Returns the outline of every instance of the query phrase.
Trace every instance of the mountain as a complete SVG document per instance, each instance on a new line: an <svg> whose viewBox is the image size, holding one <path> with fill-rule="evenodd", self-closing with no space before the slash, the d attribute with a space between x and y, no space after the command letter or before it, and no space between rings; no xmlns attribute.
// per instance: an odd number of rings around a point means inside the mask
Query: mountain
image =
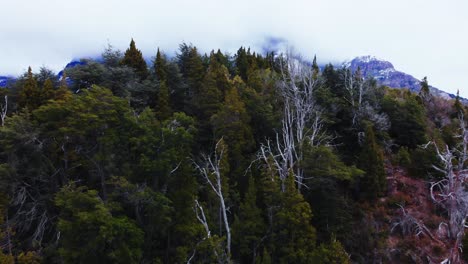
<svg viewBox="0 0 468 264"><path fill-rule="evenodd" d="M368 55L369 56L361 56L345 62L342 66L349 67L354 71L360 68L364 77L372 77L376 79L379 84L394 88L407 88L414 92L419 92L420 88L420 80L409 74L396 70L391 62ZM431 93L436 96L442 97L448 99L455 98L455 95L443 91L435 87L430 86ZM467 98L462 101L468 102Z"/></svg>
<svg viewBox="0 0 468 264"><path fill-rule="evenodd" d="M4 76L0 76L0 87L6 87L6 86L8 82L11 78L12 77Z"/></svg>

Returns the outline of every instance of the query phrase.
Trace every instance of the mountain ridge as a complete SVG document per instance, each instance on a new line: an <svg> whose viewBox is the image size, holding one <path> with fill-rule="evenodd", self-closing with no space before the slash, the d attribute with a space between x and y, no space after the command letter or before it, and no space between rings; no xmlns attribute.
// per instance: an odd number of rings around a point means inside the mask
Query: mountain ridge
<svg viewBox="0 0 468 264"><path fill-rule="evenodd" d="M413 92L419 92L421 80L407 73L397 70L391 62L371 55L365 55L361 56L358 56L350 60L345 61L341 63L341 67L349 67L352 71L356 71L359 67L363 76L366 78L372 77L381 85L387 86L393 88L397 88L401 89L406 88ZM445 99L454 99L456 95L444 91L436 87L430 86L430 90L433 95L441 97ZM86 64L83 61L74 59L67 64L62 70L57 73L57 77L61 78L64 70L79 65ZM0 75L0 87L6 87L8 83L17 79L17 78L10 76ZM468 99L460 97L461 101L466 104L468 104Z"/></svg>
<svg viewBox="0 0 468 264"><path fill-rule="evenodd" d="M421 80L407 73L397 70L392 63L386 60L369 55L355 57L354 59L343 62L342 67L351 67L351 70L355 71L359 68L364 77L373 77L379 84L393 88L399 88L401 89L406 88L413 92L419 92L421 87L420 84ZM456 97L456 95L446 92L436 87L430 86L430 90L433 95L441 97L445 99L452 99ZM460 98L463 102L468 103L468 99Z"/></svg>

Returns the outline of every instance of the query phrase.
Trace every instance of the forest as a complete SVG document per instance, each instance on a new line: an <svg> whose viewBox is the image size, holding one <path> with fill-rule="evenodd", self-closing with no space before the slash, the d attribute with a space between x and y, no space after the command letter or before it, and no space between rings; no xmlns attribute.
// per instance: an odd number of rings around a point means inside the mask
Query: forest
<svg viewBox="0 0 468 264"><path fill-rule="evenodd" d="M431 95L427 78L422 79L419 93L379 85L377 81L356 70L329 64L319 68L315 58L309 61L296 54L257 53L241 46L234 55L217 50L204 55L192 44L182 43L173 57L156 48L151 63L147 62L133 40L123 53L109 45L98 59L86 59L58 74L47 68L29 69L17 80L0 89L0 263L233 263L466 263L468 256L462 249L468 242L464 237L465 220L468 213L468 191L465 187L468 165L468 137L466 107L459 98L445 99Z"/></svg>

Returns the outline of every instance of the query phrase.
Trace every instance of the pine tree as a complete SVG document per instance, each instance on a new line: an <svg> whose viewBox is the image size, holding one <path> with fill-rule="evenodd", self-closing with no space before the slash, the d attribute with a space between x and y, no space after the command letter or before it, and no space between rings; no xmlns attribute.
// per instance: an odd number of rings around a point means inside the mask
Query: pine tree
<svg viewBox="0 0 468 264"><path fill-rule="evenodd" d="M192 109L196 104L192 101L195 95L199 94L201 85L202 85L205 74L205 68L203 64L202 58L198 52L197 48L193 46L182 43L179 49L181 53L177 55L178 60L178 64L181 72L186 81L188 87L186 93L187 106L190 108L185 112L192 113L191 107Z"/></svg>
<svg viewBox="0 0 468 264"><path fill-rule="evenodd" d="M40 91L38 87L38 85L33 75L31 67L29 67L25 78L24 83L19 93L18 104L21 108L25 107L29 109L31 111L39 107L41 100Z"/></svg>
<svg viewBox="0 0 468 264"><path fill-rule="evenodd" d="M314 56L312 65L313 73L313 79L316 80L318 79L319 72L320 70L317 63L316 56Z"/></svg>
<svg viewBox="0 0 468 264"><path fill-rule="evenodd" d="M146 63L140 50L137 49L134 40L132 39L130 43L130 47L127 49L121 62L122 65L125 65L135 69L136 74L139 76L140 80L143 80L147 78L148 74L147 64Z"/></svg>
<svg viewBox="0 0 468 264"><path fill-rule="evenodd" d="M243 82L247 82L248 78L247 74L248 70L248 60L246 51L244 47L240 47L238 51L237 52L235 59L236 67L236 73L245 81Z"/></svg>
<svg viewBox="0 0 468 264"><path fill-rule="evenodd" d="M156 110L157 116L160 120L165 120L170 117L171 114L169 88L167 82L166 61L163 55L158 48L156 58L154 64L156 76L159 82L159 88L157 98Z"/></svg>
<svg viewBox="0 0 468 264"><path fill-rule="evenodd" d="M419 96L421 98L422 102L426 104L427 102L431 100L431 96L430 89L428 83L427 77L424 77L420 83L421 89L420 87Z"/></svg>
<svg viewBox="0 0 468 264"><path fill-rule="evenodd" d="M169 90L165 80L164 81L160 83L157 100L156 111L157 116L159 120L164 120L168 119L171 115L171 111L169 99Z"/></svg>
<svg viewBox="0 0 468 264"><path fill-rule="evenodd" d="M263 219L261 210L257 206L257 191L254 179L250 176L248 190L244 199L239 208L239 213L234 222L233 227L233 237L234 245L237 249L237 253L240 263L252 263L261 252L257 252L261 239L265 232L265 224Z"/></svg>
<svg viewBox="0 0 468 264"><path fill-rule="evenodd" d="M245 194L247 183L247 179L244 175L244 172L250 162L247 158L252 151L254 145L254 141L250 125L250 117L247 112L245 105L239 96L237 87L242 87L243 83L239 77L235 77L232 83L232 87L227 90L225 94L224 102L220 108L219 112L215 114L211 117L211 122L213 129L215 138L223 137L230 150L230 165L232 169L230 178L233 183L238 186L241 195Z"/></svg>
<svg viewBox="0 0 468 264"><path fill-rule="evenodd" d="M194 101L195 114L199 121L199 132L201 145L209 145L213 139L213 132L211 119L220 109L222 105L223 95L220 85L229 86L229 81L226 75L221 74L220 72L227 74L227 69L223 66L222 66L213 59L210 61L210 65L197 94L195 94Z"/></svg>
<svg viewBox="0 0 468 264"><path fill-rule="evenodd" d="M311 263L312 257L312 253L315 247L316 239L316 229L311 225L312 216L312 212L309 204L304 199L302 195L298 191L292 173L285 179L285 189L281 194L281 198L280 207L275 215L272 233L273 247L272 251L273 255L272 259L276 263Z"/></svg>
<svg viewBox="0 0 468 264"><path fill-rule="evenodd" d="M161 82L166 81L167 81L166 60L163 55L158 48L157 50L157 54L155 59L154 66L157 79Z"/></svg>
<svg viewBox="0 0 468 264"><path fill-rule="evenodd" d="M67 82L67 76L65 70L62 75L62 80L61 78L60 84L57 90L56 90L54 99L56 100L60 100L65 101L71 98L72 96L72 94L68 87Z"/></svg>
<svg viewBox="0 0 468 264"><path fill-rule="evenodd" d="M53 84L51 80L49 79L47 79L44 83L41 93L41 104L43 104L50 100L54 99L55 95L55 92Z"/></svg>
<svg viewBox="0 0 468 264"><path fill-rule="evenodd" d="M454 104L453 106L455 111L454 112L452 115L452 118L456 118L461 114L465 114L465 111L463 106L461 102L460 101L459 90L457 90L457 93Z"/></svg>
<svg viewBox="0 0 468 264"><path fill-rule="evenodd" d="M104 203L95 190L89 190L84 187L77 187L70 185L63 188L55 197L55 203L60 210L60 216L58 220L58 229L61 233L60 245L58 250L63 259L67 263L138 263L142 255L141 248L143 244L143 233L132 221L125 217L114 217Z"/></svg>
<svg viewBox="0 0 468 264"><path fill-rule="evenodd" d="M386 177L384 167L384 159L383 152L376 142L375 137L374 131L372 125L368 124L366 128L365 136L365 140L360 156L360 166L358 166L366 172L360 184L361 188L361 196L370 200L372 200L384 194L386 189Z"/></svg>

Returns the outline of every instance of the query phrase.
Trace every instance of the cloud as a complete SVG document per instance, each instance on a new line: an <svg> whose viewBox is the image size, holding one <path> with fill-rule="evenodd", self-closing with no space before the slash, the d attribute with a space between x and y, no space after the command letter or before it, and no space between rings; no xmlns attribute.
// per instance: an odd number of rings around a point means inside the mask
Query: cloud
<svg viewBox="0 0 468 264"><path fill-rule="evenodd" d="M145 0L123 1L100 0L61 1L50 0L16 0L3 2L0 20L0 74L20 74L30 65L35 68L45 65L57 71L73 58L98 55L109 41L118 49L126 49L131 38L135 39L137 45L147 57L154 56L157 46L169 53L174 53L181 42L191 42L205 52L219 48L232 54L242 45L261 51L270 46L284 45L286 41L306 57L312 57L315 53L321 63L342 61L356 56L369 54L384 58L392 62L396 68L420 78L427 75L431 84L453 93L459 88L463 96L468 96L468 87L464 82L464 77L468 71L468 35L466 31L468 27L468 2L461 0L424 0L403 1L358 0L352 1L343 0L275 1L180 0L164 1Z"/></svg>

